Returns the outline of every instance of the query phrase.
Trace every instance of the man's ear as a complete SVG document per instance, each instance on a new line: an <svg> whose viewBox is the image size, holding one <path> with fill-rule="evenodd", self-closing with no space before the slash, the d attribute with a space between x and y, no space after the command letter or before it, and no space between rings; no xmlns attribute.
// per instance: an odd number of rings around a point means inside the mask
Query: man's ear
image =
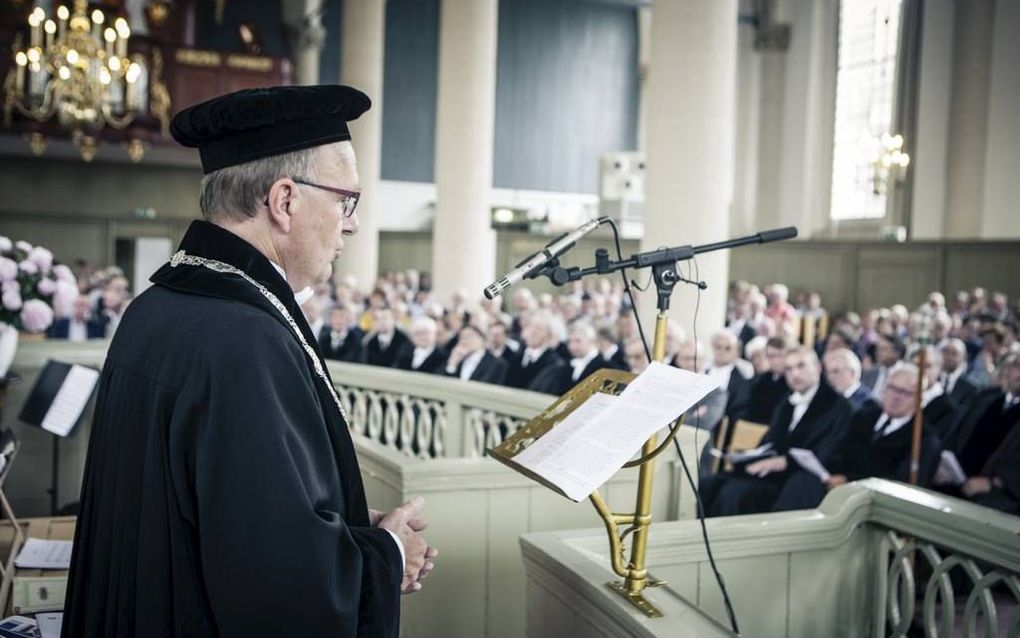
<svg viewBox="0 0 1020 638"><path fill-rule="evenodd" d="M265 201L268 208L269 218L272 224L285 234L290 232L292 219L293 207L296 206L299 193L296 183L288 178L282 178L273 183Z"/></svg>

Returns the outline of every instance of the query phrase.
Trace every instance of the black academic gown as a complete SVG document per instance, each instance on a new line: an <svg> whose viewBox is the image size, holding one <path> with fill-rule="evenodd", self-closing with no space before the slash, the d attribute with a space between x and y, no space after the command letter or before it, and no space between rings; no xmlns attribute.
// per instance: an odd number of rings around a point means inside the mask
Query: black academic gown
<svg viewBox="0 0 1020 638"><path fill-rule="evenodd" d="M872 477L903 482L909 481L911 455L913 435L913 420L893 432L882 436L876 434L874 428L884 411L879 405L872 403L864 406L853 414L847 428L846 434L840 444L835 458L828 469L833 474L843 474L851 481ZM940 439L927 422L922 422L922 439L919 472L919 484L923 487L930 485L938 466L942 445Z"/></svg>
<svg viewBox="0 0 1020 638"><path fill-rule="evenodd" d="M1020 427L1014 426L1008 435L984 464L980 475L990 478L996 483L989 492L971 497L974 502L1012 514L1020 514Z"/></svg>
<svg viewBox="0 0 1020 638"><path fill-rule="evenodd" d="M470 381L475 381L499 385L503 384L505 380L508 368L506 362L501 358L497 357L486 351L470 377ZM461 368L463 365L463 360L452 373L444 369L443 372L446 376L459 377Z"/></svg>
<svg viewBox="0 0 1020 638"><path fill-rule="evenodd" d="M788 456L788 467L786 471L773 473L761 478L747 475L742 464L732 473L722 473L706 478L701 487L701 493L707 513L714 516L755 513L773 510L800 509L817 506L821 495L815 490L806 491L799 489L801 481L818 480L797 465L793 458ZM792 432L788 431L793 415L793 406L785 399L775 411L768 431L761 441L762 445L771 444L776 455L786 455L791 447L811 450L826 468L835 457L852 411L848 401L823 381L801 419Z"/></svg>
<svg viewBox="0 0 1020 638"><path fill-rule="evenodd" d="M152 275L154 285L132 302L109 349L98 390L66 597L63 637L179 636L183 637L398 636L401 565L399 548L387 531L371 526L354 446L314 340L288 286L269 261L246 242L211 223L195 221L180 244L183 251L240 268L276 298L294 321L292 325L265 295L240 276L174 260Z"/></svg>
<svg viewBox="0 0 1020 638"><path fill-rule="evenodd" d="M947 438L946 448L954 451L963 469L968 476L975 476L979 475L991 456L1002 444L1013 429L1020 425L1020 406L1016 406L1009 410L1003 411L1005 394L1000 388L990 388L981 392L974 398L971 407Z"/></svg>
<svg viewBox="0 0 1020 638"><path fill-rule="evenodd" d="M408 336L396 328L390 342L386 348L382 347L377 334L370 337L364 342L362 362L371 365L383 367L395 367L398 360L405 351L414 347Z"/></svg>
<svg viewBox="0 0 1020 638"><path fill-rule="evenodd" d="M413 367L414 347L404 349L395 362L395 368L406 370L434 374L442 373L446 365L447 357L445 351L437 347L425 358L419 367Z"/></svg>
<svg viewBox="0 0 1020 638"><path fill-rule="evenodd" d="M319 345L323 356L327 359L358 363L362 358L362 341L365 333L359 328L355 327L350 328L345 337L334 349L332 345L331 330L327 327L319 337Z"/></svg>
<svg viewBox="0 0 1020 638"><path fill-rule="evenodd" d="M789 389L783 374L774 375L770 372L765 372L752 379L745 406L740 418L757 423L769 423L774 410L787 394Z"/></svg>
<svg viewBox="0 0 1020 638"><path fill-rule="evenodd" d="M598 353L585 367L577 379L573 379L574 367L568 363L558 369L558 385L555 390L555 394L561 395L571 389L592 374L604 368L610 368L605 359Z"/></svg>
<svg viewBox="0 0 1020 638"><path fill-rule="evenodd" d="M506 384L518 388L553 394L558 390L558 376L560 371L565 364L562 358L552 349L546 349L539 358L525 366L523 360L525 349L523 348L517 354L510 366L506 376Z"/></svg>
<svg viewBox="0 0 1020 638"><path fill-rule="evenodd" d="M923 417L926 429L944 440L955 428L960 413L957 405L950 395L942 394L930 400L923 410Z"/></svg>

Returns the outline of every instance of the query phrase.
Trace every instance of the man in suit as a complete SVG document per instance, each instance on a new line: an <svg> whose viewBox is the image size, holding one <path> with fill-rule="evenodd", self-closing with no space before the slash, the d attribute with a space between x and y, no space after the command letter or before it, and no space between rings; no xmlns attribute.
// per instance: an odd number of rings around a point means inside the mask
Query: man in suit
<svg viewBox="0 0 1020 638"><path fill-rule="evenodd" d="M611 327L605 326L597 330L597 342L600 353L602 357L607 363L607 367L619 370L626 370L628 369L623 350L622 344L618 342L615 333Z"/></svg>
<svg viewBox="0 0 1020 638"><path fill-rule="evenodd" d="M874 396L881 396L885 384L892 369L901 362L906 353L906 347L902 340L895 336L886 334L881 334L875 348L876 366L863 373L862 378L863 385L870 389Z"/></svg>
<svg viewBox="0 0 1020 638"><path fill-rule="evenodd" d="M509 365L517 355L520 349L520 343L510 337L509 330L509 326L500 319L495 319L489 327L488 336L488 349L495 356L504 360Z"/></svg>
<svg viewBox="0 0 1020 638"><path fill-rule="evenodd" d="M889 378L881 403L869 402L854 413L834 460L827 468L832 474L824 484L826 490L848 482L873 477L904 482L909 481L913 432L914 413L918 370L913 364L905 364L895 370ZM938 465L941 441L925 421L922 428L922 441L919 474L919 485L926 486L930 484Z"/></svg>
<svg viewBox="0 0 1020 638"><path fill-rule="evenodd" d="M339 304L330 310L329 324L319 336L319 344L324 358L349 362L362 362L362 342L364 334L354 323L353 314L348 306Z"/></svg>
<svg viewBox="0 0 1020 638"><path fill-rule="evenodd" d="M377 309L373 315L373 333L364 340L363 362L372 365L383 367L394 367L397 360L405 350L414 348L410 340L402 331L397 329L393 312L387 305Z"/></svg>
<svg viewBox="0 0 1020 638"><path fill-rule="evenodd" d="M826 353L824 357L825 376L830 386L850 402L854 410L860 409L867 403L877 403L868 389L861 384L861 363L855 354L848 349L840 348Z"/></svg>
<svg viewBox="0 0 1020 638"><path fill-rule="evenodd" d="M757 330L747 321L750 310L748 304L745 302L734 305L734 316L727 326L728 331L735 335L740 343L741 350L742 352L749 342L757 336Z"/></svg>
<svg viewBox="0 0 1020 638"><path fill-rule="evenodd" d="M923 346L917 348L911 353L910 360L912 364L920 368L921 350L925 352L925 365L921 372L923 379L924 388L921 401L923 412L924 423L927 430L943 439L955 428L960 413L954 400L946 393L942 384L938 381L941 368L941 358L934 346Z"/></svg>
<svg viewBox="0 0 1020 638"><path fill-rule="evenodd" d="M762 439L761 446L767 456L744 464L738 464L733 472L720 473L704 479L701 486L701 494L708 515L715 516L755 513L816 506L819 493L797 489L798 485L807 480L802 476L806 471L787 453L791 448L809 449L824 465L832 458L843 435L852 410L850 403L822 380L820 363L814 350L806 345L790 349L785 358L784 371L791 393L775 412L769 430Z"/></svg>
<svg viewBox="0 0 1020 638"><path fill-rule="evenodd" d="M629 337L623 344L624 357L627 367L626 369L635 374L639 374L649 367L649 360L642 341L639 337Z"/></svg>
<svg viewBox="0 0 1020 638"><path fill-rule="evenodd" d="M52 339L64 339L74 342L79 342L91 339L101 339L105 337L103 324L91 318L91 305L87 296L79 295L74 302L72 316L56 319L47 332L48 337Z"/></svg>
<svg viewBox="0 0 1020 638"><path fill-rule="evenodd" d="M508 386L556 395L559 385L558 381L560 370L565 364L562 358L556 353L554 348L551 316L544 313L535 313L525 325L523 337L525 348L511 364L506 379Z"/></svg>
<svg viewBox="0 0 1020 638"><path fill-rule="evenodd" d="M961 339L951 338L946 340L939 350L942 361L941 373L939 378L944 390L954 401L962 411L966 411L978 392L978 388L972 382L965 378L967 371L967 348Z"/></svg>
<svg viewBox="0 0 1020 638"><path fill-rule="evenodd" d="M959 495L987 506L1016 514L1020 512L1020 355L1012 354L1005 358L998 371L999 386L982 391L976 396L963 420L947 440L946 448L954 452L967 479L961 485L955 486L940 473L935 480L942 491Z"/></svg>
<svg viewBox="0 0 1020 638"><path fill-rule="evenodd" d="M594 328L586 322L575 322L570 329L568 336L567 347L571 358L567 365L560 368L558 393L563 394L595 372L608 366L606 361L602 358L596 345L596 334Z"/></svg>
<svg viewBox="0 0 1020 638"><path fill-rule="evenodd" d="M701 429L714 429L719 423L725 414L727 404L728 392L726 387L717 387L685 413L683 423L696 426ZM690 339L681 343L679 350L674 360L674 365L678 368L697 373L703 370L706 357L700 342Z"/></svg>
<svg viewBox="0 0 1020 638"><path fill-rule="evenodd" d="M469 324L463 327L458 334L457 344L451 352L444 368L444 375L462 379L500 385L504 383L507 374L508 366L505 361L494 356L485 349L486 337L478 327Z"/></svg>
<svg viewBox="0 0 1020 638"><path fill-rule="evenodd" d="M396 367L405 370L434 374L442 374L446 364L446 355L444 351L437 347L437 325L434 319L426 316L421 316L413 321L410 331L410 338L414 348L405 348L396 360Z"/></svg>
<svg viewBox="0 0 1020 638"><path fill-rule="evenodd" d="M788 347L787 341L781 337L769 337L765 349L769 370L759 375L752 380L745 409L740 418L757 423L770 423L773 412L789 391L785 378L784 369L785 353Z"/></svg>
<svg viewBox="0 0 1020 638"><path fill-rule="evenodd" d="M732 419L738 416L745 408L751 388L750 376L738 364L740 352L740 344L736 336L726 330L717 331L712 337L711 344L713 355L713 362L706 370L706 374L713 378L719 388L725 389L727 393L726 415Z"/></svg>

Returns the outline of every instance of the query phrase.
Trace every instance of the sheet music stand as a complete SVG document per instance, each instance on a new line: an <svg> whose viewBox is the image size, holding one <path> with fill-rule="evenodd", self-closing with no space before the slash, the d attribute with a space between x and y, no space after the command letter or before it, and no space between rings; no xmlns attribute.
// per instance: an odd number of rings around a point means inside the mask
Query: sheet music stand
<svg viewBox="0 0 1020 638"><path fill-rule="evenodd" d="M75 434L85 412L94 395L97 382L92 388L89 395L75 421L65 434L53 431L44 427L44 421L66 378L75 364L48 360L31 390L18 417L21 422L41 429L52 435L51 485L48 491L50 498L50 516L56 516L58 512L59 444L61 438L70 438Z"/></svg>

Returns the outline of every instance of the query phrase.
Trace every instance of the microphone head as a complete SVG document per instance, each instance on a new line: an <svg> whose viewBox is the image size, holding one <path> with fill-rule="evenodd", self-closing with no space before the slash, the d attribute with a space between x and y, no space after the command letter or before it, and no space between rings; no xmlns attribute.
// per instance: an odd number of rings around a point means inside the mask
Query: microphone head
<svg viewBox="0 0 1020 638"><path fill-rule="evenodd" d="M495 282L484 289L483 293L486 298L490 300L500 295L500 289Z"/></svg>

